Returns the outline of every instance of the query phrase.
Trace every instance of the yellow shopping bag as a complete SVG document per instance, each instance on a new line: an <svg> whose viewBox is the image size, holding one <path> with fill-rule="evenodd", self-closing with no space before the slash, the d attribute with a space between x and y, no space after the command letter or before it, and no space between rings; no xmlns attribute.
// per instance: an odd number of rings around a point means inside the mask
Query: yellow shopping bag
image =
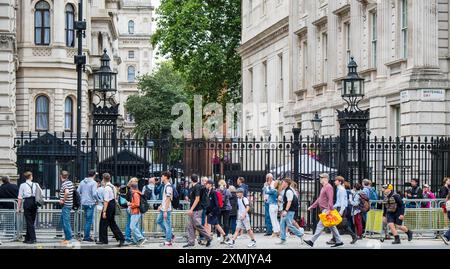
<svg viewBox="0 0 450 269"><path fill-rule="evenodd" d="M337 210L333 210L328 213L329 214L323 213L319 214L319 217L322 222L322 223L324 226L325 227L332 227L337 225L341 223L342 222L342 218Z"/></svg>

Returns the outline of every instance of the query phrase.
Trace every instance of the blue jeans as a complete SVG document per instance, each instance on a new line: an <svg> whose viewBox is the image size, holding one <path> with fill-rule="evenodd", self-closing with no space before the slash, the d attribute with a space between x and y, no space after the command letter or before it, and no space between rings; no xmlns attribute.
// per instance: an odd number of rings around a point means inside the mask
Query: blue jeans
<svg viewBox="0 0 450 269"><path fill-rule="evenodd" d="M72 240L73 237L72 232L71 224L70 219L71 206L63 206L61 213L61 221L65 236L65 240Z"/></svg>
<svg viewBox="0 0 450 269"><path fill-rule="evenodd" d="M450 226L449 228L445 234L443 235L448 239L446 240L450 240ZM447 216L450 221L450 212L447 212Z"/></svg>
<svg viewBox="0 0 450 269"><path fill-rule="evenodd" d="M265 203L265 219L266 233L268 234L272 234L273 230L273 229L270 217L270 212L269 208L270 204L269 203Z"/></svg>
<svg viewBox="0 0 450 269"><path fill-rule="evenodd" d="M288 211L286 215L287 216L281 217L280 230L280 239L282 240L286 240L286 227L288 227L290 231L294 233L296 236L301 237L303 236L304 232L293 225L293 223L292 223L295 213L294 211Z"/></svg>
<svg viewBox="0 0 450 269"><path fill-rule="evenodd" d="M237 216L230 216L229 218L230 224L231 234L234 235L236 229L237 223Z"/></svg>
<svg viewBox="0 0 450 269"><path fill-rule="evenodd" d="M171 217L171 211L168 211L167 214L167 219L164 219L164 215L163 217L164 212L162 211L160 211L160 212L157 219L157 223L161 228L161 229L165 236L166 242L171 242L172 238L172 234Z"/></svg>
<svg viewBox="0 0 450 269"><path fill-rule="evenodd" d="M140 226L141 220L141 215L140 213L138 214L129 214L130 216L130 227L129 225L130 232L133 236L132 240L135 244L136 243L141 240L145 238L144 237L141 231L141 224Z"/></svg>
<svg viewBox="0 0 450 269"><path fill-rule="evenodd" d="M89 239L90 237L91 228L93 223L93 217L95 206L96 205L84 205L82 206L84 213L85 220L84 235L84 239Z"/></svg>
<svg viewBox="0 0 450 269"><path fill-rule="evenodd" d="M127 219L125 229L125 240L128 241L132 241L131 238L131 217L132 215L130 213L129 208L126 210L127 214Z"/></svg>

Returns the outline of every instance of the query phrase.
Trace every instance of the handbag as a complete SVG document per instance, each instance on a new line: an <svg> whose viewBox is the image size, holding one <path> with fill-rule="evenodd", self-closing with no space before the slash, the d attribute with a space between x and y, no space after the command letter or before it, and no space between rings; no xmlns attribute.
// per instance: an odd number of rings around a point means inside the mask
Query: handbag
<svg viewBox="0 0 450 269"><path fill-rule="evenodd" d="M332 227L337 225L341 223L342 222L342 218L339 213L336 209L334 209L327 214L327 213L323 213L319 214L319 217L324 227Z"/></svg>

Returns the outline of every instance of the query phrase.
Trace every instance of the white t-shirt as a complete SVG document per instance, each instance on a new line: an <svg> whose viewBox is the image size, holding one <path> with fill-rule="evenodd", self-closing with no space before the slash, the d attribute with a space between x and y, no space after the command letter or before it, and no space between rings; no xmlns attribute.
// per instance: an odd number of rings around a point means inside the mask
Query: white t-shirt
<svg viewBox="0 0 450 269"><path fill-rule="evenodd" d="M111 184L106 184L106 186L104 188L103 200L107 202L111 201L111 200L115 199L115 187Z"/></svg>
<svg viewBox="0 0 450 269"><path fill-rule="evenodd" d="M163 193L162 202L161 207L162 211L171 211L172 209L171 202L173 195L173 188L170 183L168 183L164 186ZM164 208L166 207L165 205L168 198L171 201L167 203L169 204L168 208Z"/></svg>
<svg viewBox="0 0 450 269"><path fill-rule="evenodd" d="M238 198L238 215L239 217L243 215L244 212L246 212L246 206L249 206L249 202L248 198L244 197L242 198ZM248 213L247 216L248 218ZM245 203L245 207L244 205Z"/></svg>
<svg viewBox="0 0 450 269"><path fill-rule="evenodd" d="M287 201L292 201L294 197L294 192L291 188L290 191L287 191L286 194Z"/></svg>

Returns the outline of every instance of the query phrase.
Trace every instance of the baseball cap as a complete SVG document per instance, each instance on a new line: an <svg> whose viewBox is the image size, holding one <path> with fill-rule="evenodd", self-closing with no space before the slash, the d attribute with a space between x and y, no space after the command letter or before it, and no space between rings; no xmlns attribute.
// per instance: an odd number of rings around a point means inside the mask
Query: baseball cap
<svg viewBox="0 0 450 269"><path fill-rule="evenodd" d="M427 184L425 184L424 183L423 188L429 188L431 187Z"/></svg>
<svg viewBox="0 0 450 269"><path fill-rule="evenodd" d="M244 189L243 188L239 188L235 191L238 193L244 193Z"/></svg>
<svg viewBox="0 0 450 269"><path fill-rule="evenodd" d="M212 179L208 179L205 184L209 184L214 185L214 181Z"/></svg>
<svg viewBox="0 0 450 269"><path fill-rule="evenodd" d="M384 189L388 189L393 190L393 185L391 184L385 184L381 187Z"/></svg>

